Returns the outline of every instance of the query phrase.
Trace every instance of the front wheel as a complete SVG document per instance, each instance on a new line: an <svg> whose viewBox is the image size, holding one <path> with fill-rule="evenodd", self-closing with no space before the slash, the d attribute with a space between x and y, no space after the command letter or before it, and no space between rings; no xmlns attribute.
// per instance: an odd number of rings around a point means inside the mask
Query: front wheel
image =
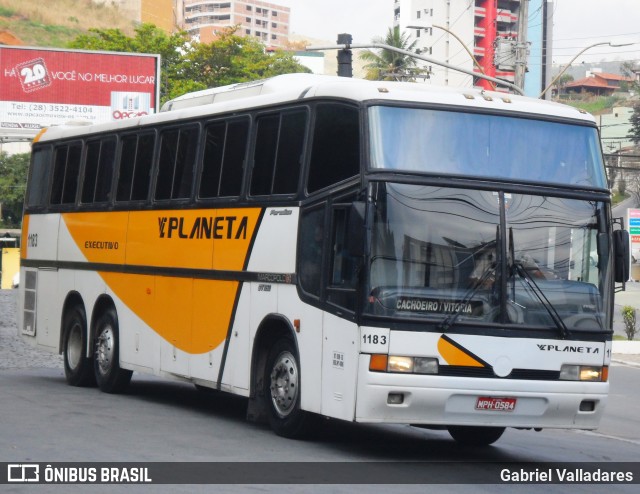
<svg viewBox="0 0 640 494"><path fill-rule="evenodd" d="M264 391L267 403L269 423L277 435L290 438L299 438L308 435L311 431L315 423L314 416L300 409L300 368L297 353L291 340L286 337L277 341L271 349L267 358L266 375L264 380L265 386Z"/></svg>
<svg viewBox="0 0 640 494"><path fill-rule="evenodd" d="M463 426L449 426L448 431L453 438L454 439L461 444L468 446L487 446L495 442L501 437L505 430L505 427L485 427Z"/></svg>
<svg viewBox="0 0 640 494"><path fill-rule="evenodd" d="M111 309L103 314L98 320L96 325L95 346L94 367L96 380L98 385L101 390L107 393L118 393L124 390L128 384L131 378L132 372L121 368L119 364L119 337L117 316L115 310Z"/></svg>

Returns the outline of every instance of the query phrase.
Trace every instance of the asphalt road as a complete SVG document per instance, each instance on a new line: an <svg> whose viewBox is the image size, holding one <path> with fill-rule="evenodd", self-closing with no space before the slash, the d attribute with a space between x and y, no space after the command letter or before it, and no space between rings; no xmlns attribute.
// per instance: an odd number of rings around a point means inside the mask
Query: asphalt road
<svg viewBox="0 0 640 494"><path fill-rule="evenodd" d="M451 440L448 433L403 426L375 426L326 421L311 441L292 441L275 436L268 427L245 422L246 401L233 396L199 393L192 385L135 374L128 392L121 395L106 395L93 388L74 388L66 385L60 358L29 348L16 336L13 292L0 291L0 462L20 463L37 462L190 462L216 462L211 469L223 463L223 478L233 477L235 485L160 485L146 486L0 485L1 493L135 492L426 492L431 489L426 483L447 482L436 487L442 492L561 492L600 493L606 488L607 492L638 492L632 485L490 485L499 482L492 464L511 465L515 462L574 462L617 469L618 462L638 462L640 458L640 398L638 394L640 368L621 365L612 366L610 403L600 429L596 432L546 430L538 432L509 429L495 445L489 448L463 449ZM405 474L417 483L410 485L382 485L377 481L385 471L392 477ZM325 485L304 484L304 462L312 462L312 477ZM349 468L356 478L373 485L348 485ZM264 485L256 475L261 473L266 477Z"/></svg>

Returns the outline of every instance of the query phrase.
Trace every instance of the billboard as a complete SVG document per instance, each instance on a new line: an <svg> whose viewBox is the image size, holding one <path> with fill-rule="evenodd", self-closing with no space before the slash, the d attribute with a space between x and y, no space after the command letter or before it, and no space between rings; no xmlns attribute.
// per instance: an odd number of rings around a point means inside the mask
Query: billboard
<svg viewBox="0 0 640 494"><path fill-rule="evenodd" d="M124 119L157 112L159 102L159 82L160 59L159 55L0 46L0 137L14 136L19 139L33 137L41 128L74 120L84 120L94 123Z"/></svg>

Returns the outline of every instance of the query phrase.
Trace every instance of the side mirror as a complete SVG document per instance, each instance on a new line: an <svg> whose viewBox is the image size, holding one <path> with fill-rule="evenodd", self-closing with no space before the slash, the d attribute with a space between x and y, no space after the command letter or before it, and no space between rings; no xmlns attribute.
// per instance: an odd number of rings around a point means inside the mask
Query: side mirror
<svg viewBox="0 0 640 494"><path fill-rule="evenodd" d="M346 248L350 256L357 257L363 257L365 252L364 241L365 243L365 221L366 203L362 202L354 202L351 206L348 219L348 234L346 240Z"/></svg>
<svg viewBox="0 0 640 494"><path fill-rule="evenodd" d="M614 276L615 282L626 282L629 278L629 265L630 261L629 246L629 233L625 230L615 230L613 234L614 272Z"/></svg>

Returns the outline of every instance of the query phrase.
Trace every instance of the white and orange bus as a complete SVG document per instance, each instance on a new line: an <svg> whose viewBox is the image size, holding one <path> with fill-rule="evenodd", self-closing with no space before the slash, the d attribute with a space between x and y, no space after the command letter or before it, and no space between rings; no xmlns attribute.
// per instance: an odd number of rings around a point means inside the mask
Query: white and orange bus
<svg viewBox="0 0 640 494"><path fill-rule="evenodd" d="M116 123L51 127L34 141L23 227L19 332L27 342L63 355L66 380L75 387L96 384L107 393L122 391L135 371L170 377L248 397L248 418L269 421L276 433L293 438L307 432L319 416L367 423L399 423L447 429L458 442L487 445L498 439L506 427L596 429L607 401L614 283L624 278L624 231L615 230L595 119L577 109L503 93L308 75L291 75L197 93L171 101L161 113Z"/></svg>

